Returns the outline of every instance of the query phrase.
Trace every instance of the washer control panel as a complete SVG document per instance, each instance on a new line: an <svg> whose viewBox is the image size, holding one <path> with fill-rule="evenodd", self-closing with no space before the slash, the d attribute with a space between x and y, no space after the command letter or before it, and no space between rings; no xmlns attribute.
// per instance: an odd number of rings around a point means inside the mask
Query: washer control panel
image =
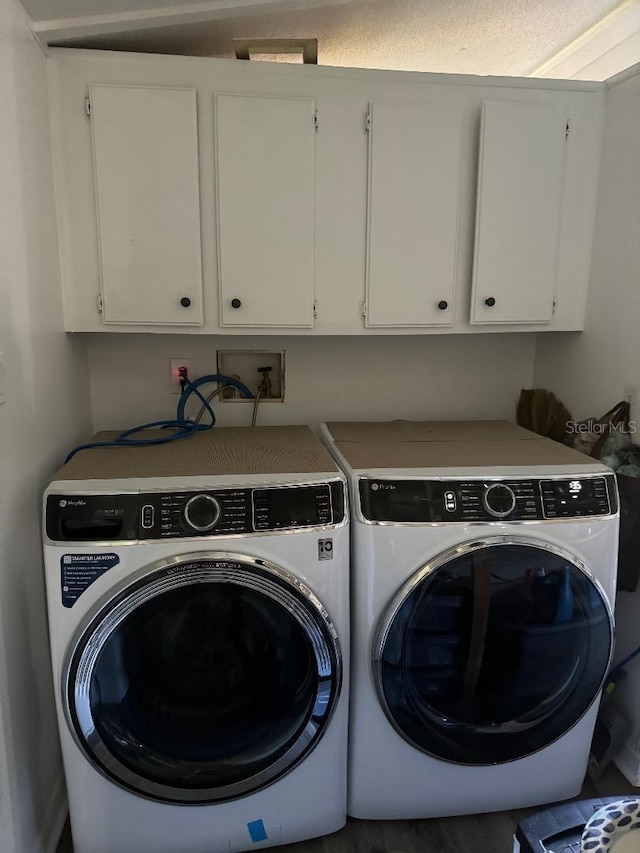
<svg viewBox="0 0 640 853"><path fill-rule="evenodd" d="M152 540L204 536L237 535L335 525L343 522L345 515L344 484L339 481L318 484L274 486L259 488L240 488L188 491L93 495L48 495L45 521L47 536L54 541L85 541Z"/></svg>
<svg viewBox="0 0 640 853"><path fill-rule="evenodd" d="M517 503L517 499L514 489L509 485L502 483L496 483L485 487L481 497L482 506L490 516L497 518L503 518L507 517L516 509Z"/></svg>
<svg viewBox="0 0 640 853"><path fill-rule="evenodd" d="M171 538L204 535L216 535L253 532L249 524L251 513L251 489L220 490L193 492L194 491L140 494L141 512L141 529L139 538L148 539ZM145 526L145 513L154 520L152 526Z"/></svg>
<svg viewBox="0 0 640 853"><path fill-rule="evenodd" d="M455 481L422 479L406 480L362 478L359 483L360 507L365 520L392 523L462 523L504 521L520 521L605 516L617 513L617 494L614 476L580 476L570 479L524 479L486 480L480 479Z"/></svg>

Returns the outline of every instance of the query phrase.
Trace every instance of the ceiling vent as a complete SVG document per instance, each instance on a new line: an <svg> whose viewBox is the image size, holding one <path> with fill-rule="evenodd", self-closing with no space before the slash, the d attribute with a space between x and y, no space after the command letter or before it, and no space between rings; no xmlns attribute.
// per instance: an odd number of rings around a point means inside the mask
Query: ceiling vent
<svg viewBox="0 0 640 853"><path fill-rule="evenodd" d="M289 38L245 39L233 38L236 59L312 64L317 64L317 48L318 40L314 38L301 39Z"/></svg>

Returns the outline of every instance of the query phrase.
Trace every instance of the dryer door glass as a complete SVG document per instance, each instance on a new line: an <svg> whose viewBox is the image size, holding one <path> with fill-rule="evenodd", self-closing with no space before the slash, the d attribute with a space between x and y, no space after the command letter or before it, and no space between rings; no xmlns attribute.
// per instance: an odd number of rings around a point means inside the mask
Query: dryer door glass
<svg viewBox="0 0 640 853"><path fill-rule="evenodd" d="M185 560L150 574L126 588L94 617L78 641L67 672L66 698L75 736L93 763L113 780L145 796L169 802L220 802L261 789L291 769L316 745L333 711L341 681L341 658L335 631L320 603L306 587L286 572L263 561L244 558Z"/></svg>
<svg viewBox="0 0 640 853"><path fill-rule="evenodd" d="M465 764L491 764L513 760L542 749L568 731L586 713L602 686L612 654L613 626L611 611L600 588L580 563L559 551L512 540L486 540L458 548L423 568L400 590L379 624L374 649L374 670L381 704L394 727L409 743L438 758Z"/></svg>

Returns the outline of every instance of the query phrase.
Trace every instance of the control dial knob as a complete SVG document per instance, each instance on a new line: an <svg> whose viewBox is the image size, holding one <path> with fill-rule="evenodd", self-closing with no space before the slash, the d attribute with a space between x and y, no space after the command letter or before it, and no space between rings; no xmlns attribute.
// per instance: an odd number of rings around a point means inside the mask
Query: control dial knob
<svg viewBox="0 0 640 853"><path fill-rule="evenodd" d="M482 505L488 514L496 518L505 518L516 508L516 497L512 489L506 485L501 483L497 483L485 488L482 497Z"/></svg>
<svg viewBox="0 0 640 853"><path fill-rule="evenodd" d="M220 517L221 511L220 505L215 498L207 494L197 494L189 499L185 504L183 514L187 527L198 532L207 532L213 529L216 525Z"/></svg>

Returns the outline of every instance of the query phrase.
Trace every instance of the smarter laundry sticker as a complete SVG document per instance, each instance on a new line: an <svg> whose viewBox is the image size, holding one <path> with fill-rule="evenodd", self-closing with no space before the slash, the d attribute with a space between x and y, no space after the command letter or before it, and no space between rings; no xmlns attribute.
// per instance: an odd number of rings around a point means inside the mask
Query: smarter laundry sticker
<svg viewBox="0 0 640 853"><path fill-rule="evenodd" d="M61 559L61 590L63 607L71 608L86 589L99 577L119 563L119 558L116 554L105 553L103 554L64 554Z"/></svg>

